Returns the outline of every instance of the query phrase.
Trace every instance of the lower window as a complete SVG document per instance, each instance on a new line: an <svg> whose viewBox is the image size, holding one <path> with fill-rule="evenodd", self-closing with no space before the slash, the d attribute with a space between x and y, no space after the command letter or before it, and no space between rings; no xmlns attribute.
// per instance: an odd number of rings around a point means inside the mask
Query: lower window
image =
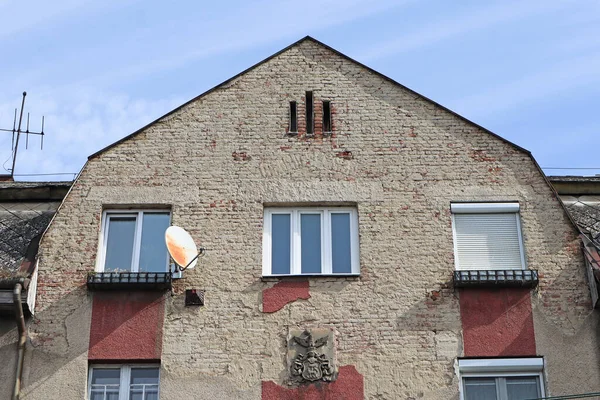
<svg viewBox="0 0 600 400"><path fill-rule="evenodd" d="M127 365L103 365L101 366L91 366L89 374L88 396L89 400L159 400L159 366Z"/></svg>
<svg viewBox="0 0 600 400"><path fill-rule="evenodd" d="M461 400L524 400L541 398L545 396L543 382L543 358L537 357L533 358L479 359L471 359L459 360L459 369L461 377Z"/></svg>

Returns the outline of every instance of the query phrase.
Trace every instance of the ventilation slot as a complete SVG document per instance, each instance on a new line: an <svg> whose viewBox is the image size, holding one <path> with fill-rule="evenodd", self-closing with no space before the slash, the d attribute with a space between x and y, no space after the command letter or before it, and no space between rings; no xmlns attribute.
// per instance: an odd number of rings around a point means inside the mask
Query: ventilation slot
<svg viewBox="0 0 600 400"><path fill-rule="evenodd" d="M289 132L294 133L298 132L297 131L297 104L295 101L291 101L290 104L290 117Z"/></svg>
<svg viewBox="0 0 600 400"><path fill-rule="evenodd" d="M307 91L305 96L306 102L306 133L311 136L314 132L314 125L313 112L314 114L313 105L313 92L311 91Z"/></svg>
<svg viewBox="0 0 600 400"><path fill-rule="evenodd" d="M332 131L331 126L331 106L330 101L323 101L323 131L324 133L328 133Z"/></svg>

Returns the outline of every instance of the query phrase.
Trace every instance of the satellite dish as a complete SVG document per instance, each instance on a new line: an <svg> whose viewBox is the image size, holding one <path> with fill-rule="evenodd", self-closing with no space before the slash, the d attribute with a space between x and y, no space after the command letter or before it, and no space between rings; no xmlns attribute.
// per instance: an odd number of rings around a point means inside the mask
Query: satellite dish
<svg viewBox="0 0 600 400"><path fill-rule="evenodd" d="M204 248L199 251L190 234L182 228L177 226L171 226L166 229L165 236L166 246L171 257L180 268L180 270L191 269L196 266L198 257L204 253Z"/></svg>

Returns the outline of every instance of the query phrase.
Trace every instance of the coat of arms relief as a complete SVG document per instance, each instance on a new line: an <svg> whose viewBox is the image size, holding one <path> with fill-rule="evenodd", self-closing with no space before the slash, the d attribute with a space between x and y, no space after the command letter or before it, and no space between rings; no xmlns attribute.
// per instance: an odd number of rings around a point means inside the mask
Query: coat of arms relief
<svg viewBox="0 0 600 400"><path fill-rule="evenodd" d="M288 362L290 363L291 383L314 383L320 381L329 382L335 380L336 374L333 357L333 334L331 330L327 329L315 329L302 331L292 329L288 343Z"/></svg>

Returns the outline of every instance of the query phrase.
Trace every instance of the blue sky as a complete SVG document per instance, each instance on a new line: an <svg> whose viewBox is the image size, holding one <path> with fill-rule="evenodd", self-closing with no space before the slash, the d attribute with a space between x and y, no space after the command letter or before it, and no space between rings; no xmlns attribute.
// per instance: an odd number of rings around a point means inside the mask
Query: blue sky
<svg viewBox="0 0 600 400"><path fill-rule="evenodd" d="M600 0L503 0L499 1L397 0L312 0L296 1L280 0L204 2L196 1L87 0L25 1L0 0L0 45L2 60L0 79L0 128L12 128L14 108L20 105L21 92L28 91L26 110L31 113L31 130L39 129L41 115L46 115L44 150L40 151L38 137L30 137L29 148L20 147L15 174L77 173L89 155L134 131L186 101L216 85L308 34L532 152L541 167L592 168L597 169L545 169L547 175L599 175L598 142L600 131ZM0 133L0 168L10 157L10 133ZM71 179L73 175L17 176L21 180Z"/></svg>

